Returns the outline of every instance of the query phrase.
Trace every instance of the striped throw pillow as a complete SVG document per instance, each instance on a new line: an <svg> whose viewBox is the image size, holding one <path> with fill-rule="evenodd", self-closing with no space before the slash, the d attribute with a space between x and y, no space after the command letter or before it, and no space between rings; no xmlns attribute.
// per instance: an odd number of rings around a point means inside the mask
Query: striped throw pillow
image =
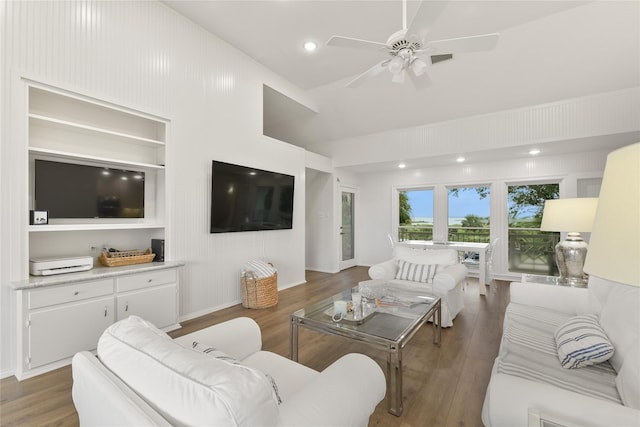
<svg viewBox="0 0 640 427"><path fill-rule="evenodd" d="M600 325L596 315L580 315L571 318L556 330L555 335L558 357L562 367L570 369L584 367L603 362L612 357L614 349L606 334Z"/></svg>
<svg viewBox="0 0 640 427"><path fill-rule="evenodd" d="M440 266L436 264L415 264L402 260L398 260L398 269L396 275L396 279L427 283L432 283L434 278Z"/></svg>

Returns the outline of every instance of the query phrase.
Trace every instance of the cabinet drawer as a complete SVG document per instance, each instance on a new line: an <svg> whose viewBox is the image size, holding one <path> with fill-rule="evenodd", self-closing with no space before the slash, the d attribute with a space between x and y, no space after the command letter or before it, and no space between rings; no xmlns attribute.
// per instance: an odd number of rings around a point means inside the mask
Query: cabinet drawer
<svg viewBox="0 0 640 427"><path fill-rule="evenodd" d="M136 274L128 276L117 278L116 281L117 292L123 292L165 284L173 283L177 281L177 273L176 269L166 269L164 270L154 271Z"/></svg>
<svg viewBox="0 0 640 427"><path fill-rule="evenodd" d="M92 298L100 296L108 295L113 293L113 279L99 280L66 285L34 290L29 291L29 309L33 309Z"/></svg>

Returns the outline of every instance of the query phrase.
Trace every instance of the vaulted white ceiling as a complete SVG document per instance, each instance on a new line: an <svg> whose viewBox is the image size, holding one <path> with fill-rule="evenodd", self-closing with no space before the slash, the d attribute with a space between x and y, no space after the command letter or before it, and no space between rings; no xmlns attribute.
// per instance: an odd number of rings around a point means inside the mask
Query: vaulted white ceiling
<svg viewBox="0 0 640 427"><path fill-rule="evenodd" d="M319 147L324 142L462 118L640 86L640 1L508 1L449 1L429 35L430 39L442 39L498 32L501 38L493 51L455 55L453 60L431 66L426 70L434 84L428 88L418 91L409 83L392 83L390 73L384 72L356 89L344 88L347 82L384 58L384 53L326 46L326 42L333 34L382 42L402 27L402 0L382 0L302 1L298 0L244 1L182 1L164 1L169 6L285 78L311 93L317 101L318 113L314 115L303 109L288 108L286 116L271 117L273 131L289 142L305 147ZM407 22L411 21L421 2L409 0L407 4ZM316 41L320 47L313 53L305 52L301 45L308 40Z"/></svg>

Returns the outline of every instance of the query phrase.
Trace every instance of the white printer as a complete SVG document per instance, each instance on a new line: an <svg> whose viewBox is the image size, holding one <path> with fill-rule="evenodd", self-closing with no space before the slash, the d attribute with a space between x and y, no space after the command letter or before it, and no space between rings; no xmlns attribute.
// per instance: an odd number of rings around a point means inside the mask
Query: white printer
<svg viewBox="0 0 640 427"><path fill-rule="evenodd" d="M29 270L31 275L40 276L44 276L67 273L83 271L89 270L93 268L93 257L89 256L81 256L77 257L58 257L29 259Z"/></svg>

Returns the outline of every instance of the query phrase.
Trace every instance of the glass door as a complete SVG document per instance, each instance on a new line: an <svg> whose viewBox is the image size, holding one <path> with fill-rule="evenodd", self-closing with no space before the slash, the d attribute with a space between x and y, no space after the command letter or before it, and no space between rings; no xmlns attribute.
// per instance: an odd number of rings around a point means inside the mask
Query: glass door
<svg viewBox="0 0 640 427"><path fill-rule="evenodd" d="M356 195L354 189L347 189L343 188L341 191L341 217L340 236L341 240L340 249L340 261L339 266L340 270L352 267L356 265L355 252L355 203Z"/></svg>

